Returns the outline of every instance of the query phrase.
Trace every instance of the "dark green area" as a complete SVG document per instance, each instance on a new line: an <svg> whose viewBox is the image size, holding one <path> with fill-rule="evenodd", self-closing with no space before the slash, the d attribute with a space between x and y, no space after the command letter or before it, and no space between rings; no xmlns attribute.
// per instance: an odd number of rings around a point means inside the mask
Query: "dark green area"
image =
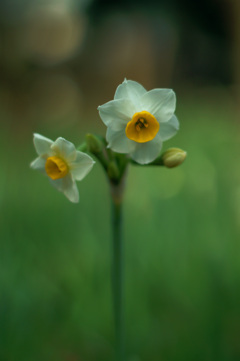
<svg viewBox="0 0 240 361"><path fill-rule="evenodd" d="M239 126L233 122L228 107L219 105L215 107L179 101L178 113L181 123L181 130L177 136L165 144L164 150L174 145L188 151L188 158L183 165L176 169L130 166L124 205L125 265L126 337L127 361L236 361L240 359L239 335L240 331L240 225L240 169L239 165L240 147ZM101 167L97 164L92 171L79 185L81 202L77 205L72 204L53 188L45 177L31 170L28 165L35 155L31 139L24 145L14 141L10 129L2 127L0 139L0 361L112 361L114 343L110 281L111 250L110 235L110 202L106 180ZM44 135L50 136L46 130Z"/></svg>

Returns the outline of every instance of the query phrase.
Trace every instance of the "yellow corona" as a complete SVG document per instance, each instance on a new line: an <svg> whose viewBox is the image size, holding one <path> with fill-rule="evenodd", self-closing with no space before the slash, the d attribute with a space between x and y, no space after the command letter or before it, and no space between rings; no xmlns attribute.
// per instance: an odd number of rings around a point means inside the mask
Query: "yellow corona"
<svg viewBox="0 0 240 361"><path fill-rule="evenodd" d="M47 174L52 180L56 180L62 178L66 176L69 170L67 165L64 161L64 160L56 156L53 156L46 159L45 169Z"/></svg>
<svg viewBox="0 0 240 361"><path fill-rule="evenodd" d="M158 122L154 116L150 113L146 111L142 111L134 114L131 120L127 124L125 131L128 138L136 142L140 143L144 143L150 141L155 138L159 130L160 126Z"/></svg>

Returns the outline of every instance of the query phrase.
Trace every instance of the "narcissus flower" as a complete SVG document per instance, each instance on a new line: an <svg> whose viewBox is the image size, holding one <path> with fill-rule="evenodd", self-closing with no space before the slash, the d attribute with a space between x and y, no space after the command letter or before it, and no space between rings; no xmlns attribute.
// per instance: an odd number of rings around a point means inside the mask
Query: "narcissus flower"
<svg viewBox="0 0 240 361"><path fill-rule="evenodd" d="M146 91L144 87L137 82L125 79L117 88L114 96L114 100L108 102L98 107L100 117L107 127L107 131L106 138L109 144L109 148L116 152L129 154L132 159L141 164L146 164L152 162L159 154L162 147L162 142L169 139L175 135L179 128L179 123L177 118L174 114L176 105L176 96L172 89L154 89L150 91Z"/></svg>
<svg viewBox="0 0 240 361"><path fill-rule="evenodd" d="M77 203L79 200L79 195L75 180L82 180L89 172L95 163L91 157L84 153L77 150L72 143L60 137L55 142L39 134L34 134L34 143L38 157L31 164L32 169L38 169L48 176L52 185L65 195L71 202Z"/></svg>

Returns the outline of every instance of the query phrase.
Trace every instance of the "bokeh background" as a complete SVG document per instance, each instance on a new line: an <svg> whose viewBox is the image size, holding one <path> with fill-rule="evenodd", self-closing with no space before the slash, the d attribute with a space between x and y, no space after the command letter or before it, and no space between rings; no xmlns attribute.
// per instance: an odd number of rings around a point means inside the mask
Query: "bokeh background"
<svg viewBox="0 0 240 361"><path fill-rule="evenodd" d="M132 167L129 173L124 209L126 333L126 361L240 361L240 135L239 123L240 73L240 5L239 0L161 0L157 1L125 0L1 0L0 5L0 361L112 361L114 354L114 344L111 288L110 198L105 177L99 165L79 184L81 203L75 206L49 185L48 179L28 167L36 155L32 142L32 133L37 132L53 139L62 136L79 145L87 132L106 133L96 110L97 106L113 98L116 87L126 78L138 81L147 88L173 87L177 95L177 115L182 126L179 134L164 144L164 150L174 145L188 151L188 158L182 166L175 169Z"/></svg>

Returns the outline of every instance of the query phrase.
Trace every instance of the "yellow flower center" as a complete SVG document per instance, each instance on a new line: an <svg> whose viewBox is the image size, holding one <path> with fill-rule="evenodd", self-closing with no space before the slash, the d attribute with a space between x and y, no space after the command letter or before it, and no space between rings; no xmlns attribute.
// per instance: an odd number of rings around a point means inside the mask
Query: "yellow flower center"
<svg viewBox="0 0 240 361"><path fill-rule="evenodd" d="M142 143L147 142L155 138L159 130L160 125L156 119L153 115L146 111L142 111L134 114L131 120L127 124L125 131L128 138L135 141L139 143Z"/></svg>
<svg viewBox="0 0 240 361"><path fill-rule="evenodd" d="M45 169L47 174L51 179L56 180L62 178L66 176L69 170L69 169L66 163L60 158L56 156L53 156L46 159Z"/></svg>

